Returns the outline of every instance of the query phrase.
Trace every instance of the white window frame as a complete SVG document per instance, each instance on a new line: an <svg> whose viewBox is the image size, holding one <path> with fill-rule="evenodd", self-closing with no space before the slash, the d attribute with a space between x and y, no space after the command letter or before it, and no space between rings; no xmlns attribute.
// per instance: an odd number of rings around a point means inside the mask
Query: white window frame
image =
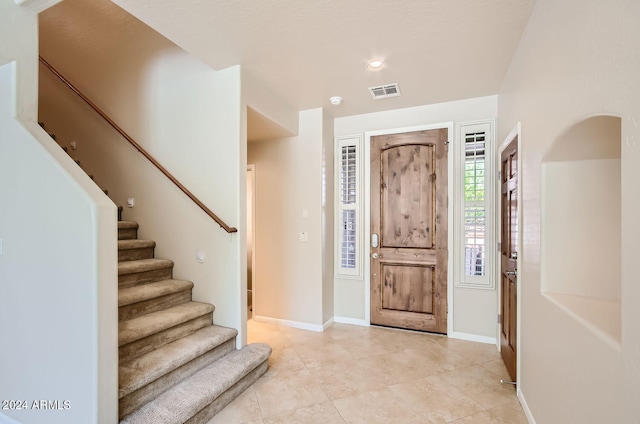
<svg viewBox="0 0 640 424"><path fill-rule="evenodd" d="M493 276L493 262L496 254L495 221L495 207L493 199L496 176L493 161L495 120L490 120L459 123L456 131L458 142L455 147L455 167L454 171L455 199L458 205L455 209L455 213L454 250L454 262L456 278L456 287L491 290L495 290L495 282ZM474 275L466 275L465 262L465 247L466 243L465 236L465 186L464 182L466 155L465 144L467 134L477 133L485 131L484 180L485 236L485 242L484 275L480 276Z"/></svg>
<svg viewBox="0 0 640 424"><path fill-rule="evenodd" d="M335 198L335 262L335 278L346 279L357 279L361 280L363 277L363 255L362 251L363 241L362 182L362 168L361 164L363 140L363 135L354 135L350 136L341 136L335 138L335 179L336 183ZM355 146L356 152L356 198L355 203L346 205L342 204L342 186L341 182L342 160L342 148L351 146ZM342 239L343 235L342 216L344 210L355 210L356 225L355 248L356 263L354 268L346 268L342 267Z"/></svg>

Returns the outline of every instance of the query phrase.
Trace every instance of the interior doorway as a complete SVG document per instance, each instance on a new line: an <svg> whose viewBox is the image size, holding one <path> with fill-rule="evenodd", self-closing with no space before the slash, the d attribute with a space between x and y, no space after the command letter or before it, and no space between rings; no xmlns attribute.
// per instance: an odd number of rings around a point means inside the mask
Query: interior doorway
<svg viewBox="0 0 640 424"><path fill-rule="evenodd" d="M247 303L248 319L252 319L255 311L255 223L255 165L250 163L247 167L247 200L246 198L247 206L247 277Z"/></svg>

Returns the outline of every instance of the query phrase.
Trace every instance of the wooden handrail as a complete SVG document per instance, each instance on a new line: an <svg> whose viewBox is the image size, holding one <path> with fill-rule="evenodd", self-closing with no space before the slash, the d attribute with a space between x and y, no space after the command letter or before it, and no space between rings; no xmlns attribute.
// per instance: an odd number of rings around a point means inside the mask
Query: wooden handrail
<svg viewBox="0 0 640 424"><path fill-rule="evenodd" d="M149 153L133 139L121 128L104 112L90 100L41 56L39 57L40 62L99 115L115 130L172 182L188 197L228 233L234 233L238 231L237 228L229 226L216 215L202 202L182 184L168 171Z"/></svg>

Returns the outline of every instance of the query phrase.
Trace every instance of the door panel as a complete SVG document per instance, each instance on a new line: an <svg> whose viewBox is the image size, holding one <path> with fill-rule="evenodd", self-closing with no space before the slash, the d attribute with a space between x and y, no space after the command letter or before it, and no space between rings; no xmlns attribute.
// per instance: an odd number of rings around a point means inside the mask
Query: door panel
<svg viewBox="0 0 640 424"><path fill-rule="evenodd" d="M517 139L516 137L501 154L501 227L502 231L501 242L501 333L501 354L511 378L516 382L517 332L517 267L518 245L518 206L517 197L518 175L518 162Z"/></svg>
<svg viewBox="0 0 640 424"><path fill-rule="evenodd" d="M371 137L371 234L379 236L378 245L371 248L371 323L434 332L446 333L447 295L447 202L447 129L442 129Z"/></svg>
<svg viewBox="0 0 640 424"><path fill-rule="evenodd" d="M431 182L431 176L433 172L434 146L408 145L402 145L388 149L381 152L381 178L384 183L381 188L382 193L381 214L384 222L381 228L384 247L398 247L433 248L433 232L429 230L433 227L433 204L436 185Z"/></svg>
<svg viewBox="0 0 640 424"><path fill-rule="evenodd" d="M433 310L434 281L435 275L433 267L428 266L382 265L384 276L384 281L382 291L382 301L383 309L417 312L432 314Z"/></svg>

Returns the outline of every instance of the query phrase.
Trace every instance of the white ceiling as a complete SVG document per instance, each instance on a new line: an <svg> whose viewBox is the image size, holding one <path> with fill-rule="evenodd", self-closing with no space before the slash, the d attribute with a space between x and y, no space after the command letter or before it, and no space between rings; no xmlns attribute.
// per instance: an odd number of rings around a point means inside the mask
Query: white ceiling
<svg viewBox="0 0 640 424"><path fill-rule="evenodd" d="M298 110L325 107L330 114L337 117L496 94L520 39L535 0L217 0L112 0L131 13L216 70L239 64ZM398 82L402 97L373 100L367 87ZM386 61L385 69L375 72L367 71L366 63L375 57ZM330 105L329 97L337 95L345 99L341 106Z"/></svg>
<svg viewBox="0 0 640 424"><path fill-rule="evenodd" d="M148 40L148 28L113 4L119 5L190 53L217 70L238 64L287 102L296 110L324 107L329 114L338 117L496 94L536 0L183 0L67 0L43 13L40 18L41 50L47 54L55 45L66 46L58 55L79 55L86 60L108 60L93 57L97 51L111 51L134 40ZM248 111L248 140L253 141L290 136L289 132L253 110ZM368 87L398 82L402 96L377 100L371 97ZM367 62L374 58L385 60L385 69L373 72L367 69ZM331 106L329 98L336 95L344 98L343 105ZM64 62L63 58L50 58L55 63Z"/></svg>

